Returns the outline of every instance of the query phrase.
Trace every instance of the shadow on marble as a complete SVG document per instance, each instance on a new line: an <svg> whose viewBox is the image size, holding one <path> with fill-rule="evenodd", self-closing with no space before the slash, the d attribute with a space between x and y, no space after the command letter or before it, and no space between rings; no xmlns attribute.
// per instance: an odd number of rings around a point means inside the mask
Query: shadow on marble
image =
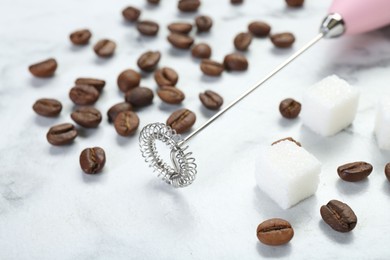
<svg viewBox="0 0 390 260"><path fill-rule="evenodd" d="M183 105L181 104L175 104L177 105L172 104L168 104L164 102L161 102L158 106L159 110L166 112L172 113L177 110L183 108Z"/></svg>
<svg viewBox="0 0 390 260"><path fill-rule="evenodd" d="M211 118L213 116L220 111L218 110L212 110L208 109L202 105L200 105L199 107L199 111L200 110L202 115L207 118Z"/></svg>
<svg viewBox="0 0 390 260"><path fill-rule="evenodd" d="M32 85L34 87L40 87L53 83L55 76L54 74L54 76L46 78L40 78L32 77L30 80L30 85Z"/></svg>
<svg viewBox="0 0 390 260"><path fill-rule="evenodd" d="M94 135L98 131L99 127L95 128L91 128L77 127L78 136L81 138L87 138Z"/></svg>
<svg viewBox="0 0 390 260"><path fill-rule="evenodd" d="M338 179L336 183L336 187L340 192L341 193L347 195L352 195L361 194L365 193L369 186L369 177L359 182L351 182L343 181L342 179ZM335 172L335 176L337 174L336 170Z"/></svg>
<svg viewBox="0 0 390 260"><path fill-rule="evenodd" d="M200 16L200 12L199 11L193 12L182 12L178 10L177 14L176 12L176 17L180 18L181 19L195 19L199 14Z"/></svg>
<svg viewBox="0 0 390 260"><path fill-rule="evenodd" d="M202 60L201 58L196 58L191 55L191 58L192 62L193 62L199 65L201 64Z"/></svg>
<svg viewBox="0 0 390 260"><path fill-rule="evenodd" d="M73 145L74 140L72 143L60 146L55 146L48 143L49 146L50 144L49 151L50 155L58 156L62 156L66 154L72 153L76 153L75 152L76 147L74 146Z"/></svg>
<svg viewBox="0 0 390 260"><path fill-rule="evenodd" d="M201 81L207 83L214 83L220 81L221 81L222 75L221 76L213 77L215 76L210 76L202 74L200 78Z"/></svg>
<svg viewBox="0 0 390 260"><path fill-rule="evenodd" d="M104 169L102 171L95 174L89 174L85 173L80 169L79 173L77 174L80 174L84 183L93 183L102 182L102 179L106 173L106 168L102 168Z"/></svg>
<svg viewBox="0 0 390 260"><path fill-rule="evenodd" d="M48 127L50 127L58 123L59 117L45 117L37 115L36 115L34 119L34 123L39 126L47 128Z"/></svg>
<svg viewBox="0 0 390 260"><path fill-rule="evenodd" d="M139 35L135 38L136 42L143 44L147 44L152 43L157 41L159 37L157 36L159 35L154 36L150 36L138 34Z"/></svg>
<svg viewBox="0 0 390 260"><path fill-rule="evenodd" d="M292 127L298 124L299 124L303 123L298 119L300 118L296 119L291 119L283 118L281 115L278 121L278 124L279 126L284 128L288 127Z"/></svg>
<svg viewBox="0 0 390 260"><path fill-rule="evenodd" d="M171 46L171 47L168 48L168 51L169 55L176 57L184 57L189 56L191 55L191 51L189 50L179 49Z"/></svg>
<svg viewBox="0 0 390 260"><path fill-rule="evenodd" d="M100 66L101 65L105 65L110 63L113 62L113 61L115 57L115 53L111 56L106 58L95 56L94 61L95 64Z"/></svg>
<svg viewBox="0 0 390 260"><path fill-rule="evenodd" d="M150 10L150 11L157 10L160 6L160 4L153 4L145 3L143 7L145 8L143 9Z"/></svg>
<svg viewBox="0 0 390 260"><path fill-rule="evenodd" d="M121 19L120 23L122 26L131 27L136 27L136 22L131 22L124 19Z"/></svg>
<svg viewBox="0 0 390 260"><path fill-rule="evenodd" d="M138 131L133 134L133 135L126 137L118 135L116 137L116 143L121 147L125 147L133 145L138 146L138 135L139 135Z"/></svg>
<svg viewBox="0 0 390 260"><path fill-rule="evenodd" d="M271 52L273 55L282 56L286 56L286 60L287 59L287 55L291 55L292 54L296 51L294 47L290 48L281 48L273 47L271 48Z"/></svg>
<svg viewBox="0 0 390 260"><path fill-rule="evenodd" d="M141 73L141 78L144 79L154 78L154 71L150 72L142 71L144 70L139 70L140 75ZM142 87L142 82L141 85Z"/></svg>
<svg viewBox="0 0 390 260"><path fill-rule="evenodd" d="M72 44L69 46L69 50L73 52L79 52L87 49L91 49L89 48L88 48L90 44L84 45L76 45Z"/></svg>
<svg viewBox="0 0 390 260"><path fill-rule="evenodd" d="M291 254L292 248L291 243L288 243L284 245L276 246L271 246L265 245L259 242L256 243L256 248L258 252L262 257L267 258L280 258L289 256Z"/></svg>
<svg viewBox="0 0 390 260"><path fill-rule="evenodd" d="M385 180L383 182L382 189L385 194L389 197L390 197L390 183L385 177Z"/></svg>
<svg viewBox="0 0 390 260"><path fill-rule="evenodd" d="M325 234L327 238L333 241L338 244L342 244L347 245L352 243L354 239L354 235L353 231L345 233L338 232L334 230L321 219L320 221L319 219L318 225L321 231Z"/></svg>

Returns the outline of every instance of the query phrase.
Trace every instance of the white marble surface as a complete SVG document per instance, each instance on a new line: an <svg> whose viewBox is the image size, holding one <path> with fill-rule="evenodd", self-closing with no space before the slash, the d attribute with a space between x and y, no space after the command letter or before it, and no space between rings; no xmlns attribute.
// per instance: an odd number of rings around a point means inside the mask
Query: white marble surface
<svg viewBox="0 0 390 260"><path fill-rule="evenodd" d="M250 63L249 71L242 73L226 73L219 79L204 77L189 52L173 50L166 40L168 22L180 20L192 21L194 15L179 14L174 0L163 0L159 7L153 8L141 0L96 1L0 0L0 125L0 259L252 259L273 258L298 259L386 259L390 257L389 241L390 185L383 173L384 166L390 159L390 153L378 150L373 134L375 106L381 95L390 94L390 30L386 29L362 35L332 40L324 40L257 91L189 142L198 163L198 178L191 187L176 190L158 180L141 158L136 137L128 138L119 137L105 119L97 130L84 131L71 146L53 147L46 142L45 135L50 125L71 121L70 116L73 106L67 94L77 76L87 76L106 79L107 85L96 106L104 113L111 105L124 99L116 87L116 77L123 69L136 68L136 58L145 50L160 50L163 54L160 64L174 67L180 75L178 86L188 95L182 106L195 111L199 117L193 128L197 128L213 114L201 108L197 94L206 89L212 89L222 94L227 104L315 35L328 6L328 1L308 1L304 9L292 10L285 8L284 1L249 0L241 7L231 6L228 0L204 1L198 13L212 15L215 22L211 33L195 37L197 42L206 41L213 47L213 59L220 60L233 49L232 40L237 33L245 30L249 21L260 19L270 22L274 32L292 31L298 39L291 50L275 50L268 40L255 39L246 54ZM253 173L257 146L287 136L293 136L324 164L317 194L288 210L282 210L257 188ZM357 116L352 126L333 137L323 138L302 127L301 120L288 121L281 118L277 109L280 100L288 96L300 99L305 88L330 74L337 74L360 90L361 96ZM322 222L318 209L331 199L339 199L349 204L358 216L358 226L349 235L335 232ZM289 219L295 230L295 236L289 244L281 247L266 247L256 240L256 226L271 216ZM124 23L120 14L122 8L130 4L143 8L142 18L157 20L162 27L157 38L140 37L134 26ZM106 150L107 163L102 174L88 177L81 172L78 162L80 150L91 146L101 146ZM355 183L341 182L335 170L342 163L363 159L373 164L375 170L366 181ZM38 117L30 108L37 98L52 97L62 101L64 108L59 119L50 119ZM154 104L139 111L141 126L156 121L163 121L178 107L165 105L155 96ZM33 78L27 70L28 65L49 57L55 57L60 64L55 77L45 80ZM92 44L102 37L113 38L119 45L114 57L107 60L98 59L92 51ZM68 40L69 33L76 29L87 27L94 33L91 44L82 48L73 47ZM141 84L156 89L152 76L145 75Z"/></svg>

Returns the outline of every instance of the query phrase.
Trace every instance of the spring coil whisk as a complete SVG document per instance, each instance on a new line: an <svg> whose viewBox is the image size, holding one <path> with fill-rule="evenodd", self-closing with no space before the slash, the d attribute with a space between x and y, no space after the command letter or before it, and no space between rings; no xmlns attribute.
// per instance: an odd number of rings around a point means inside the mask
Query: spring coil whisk
<svg viewBox="0 0 390 260"><path fill-rule="evenodd" d="M195 159L191 156L193 152L186 152L188 146L182 147L184 139L168 126L162 123L154 123L146 126L141 131L139 139L141 152L145 160L154 170L158 172L158 176L167 183L177 188L188 186L194 181L197 172L196 169ZM167 145L171 151L170 154L172 163L174 167L163 161L159 155L156 148L156 139Z"/></svg>

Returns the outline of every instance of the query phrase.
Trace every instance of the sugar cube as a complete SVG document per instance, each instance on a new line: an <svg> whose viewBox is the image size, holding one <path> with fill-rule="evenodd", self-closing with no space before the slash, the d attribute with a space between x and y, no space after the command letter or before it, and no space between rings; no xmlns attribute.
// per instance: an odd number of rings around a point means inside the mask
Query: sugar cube
<svg viewBox="0 0 390 260"><path fill-rule="evenodd" d="M291 141L285 140L270 146L262 146L256 164L255 174L258 187L263 191L282 208L286 209L309 197L315 193L317 189L319 181L319 175L321 171L321 163L311 154L302 147Z"/></svg>
<svg viewBox="0 0 390 260"><path fill-rule="evenodd" d="M377 142L380 149L389 150L390 150L390 96L386 96L381 99L377 108L375 124L375 126L374 130Z"/></svg>
<svg viewBox="0 0 390 260"><path fill-rule="evenodd" d="M351 124L355 117L357 109L359 96L358 90L349 85L346 81L341 79L335 75L327 77L307 89L304 94L302 101L302 111L301 115L304 126L305 125L313 131L323 136L330 136L335 134L342 130Z"/></svg>

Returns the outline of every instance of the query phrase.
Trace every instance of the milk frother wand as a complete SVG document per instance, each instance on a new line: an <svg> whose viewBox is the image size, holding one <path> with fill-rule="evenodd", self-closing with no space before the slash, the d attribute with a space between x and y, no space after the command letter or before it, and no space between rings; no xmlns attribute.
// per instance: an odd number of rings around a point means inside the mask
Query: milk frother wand
<svg viewBox="0 0 390 260"><path fill-rule="evenodd" d="M256 83L249 89L212 117L201 126L190 134L184 139L170 127L162 123L154 123L146 125L142 130L139 138L141 153L147 163L158 172L158 175L162 180L176 188L189 186L194 180L197 174L195 160L192 156L192 152L187 151L188 147L187 142L204 129L219 117L255 90L316 43L323 38L331 38L338 37L345 34L356 34L365 32L376 29L385 25L390 24L390 0L334 0L329 10L329 15L325 17L321 25L319 34L291 56L284 62L278 66L262 79ZM171 149L170 156L173 166L162 160L157 151L156 146L156 139L167 145Z"/></svg>

